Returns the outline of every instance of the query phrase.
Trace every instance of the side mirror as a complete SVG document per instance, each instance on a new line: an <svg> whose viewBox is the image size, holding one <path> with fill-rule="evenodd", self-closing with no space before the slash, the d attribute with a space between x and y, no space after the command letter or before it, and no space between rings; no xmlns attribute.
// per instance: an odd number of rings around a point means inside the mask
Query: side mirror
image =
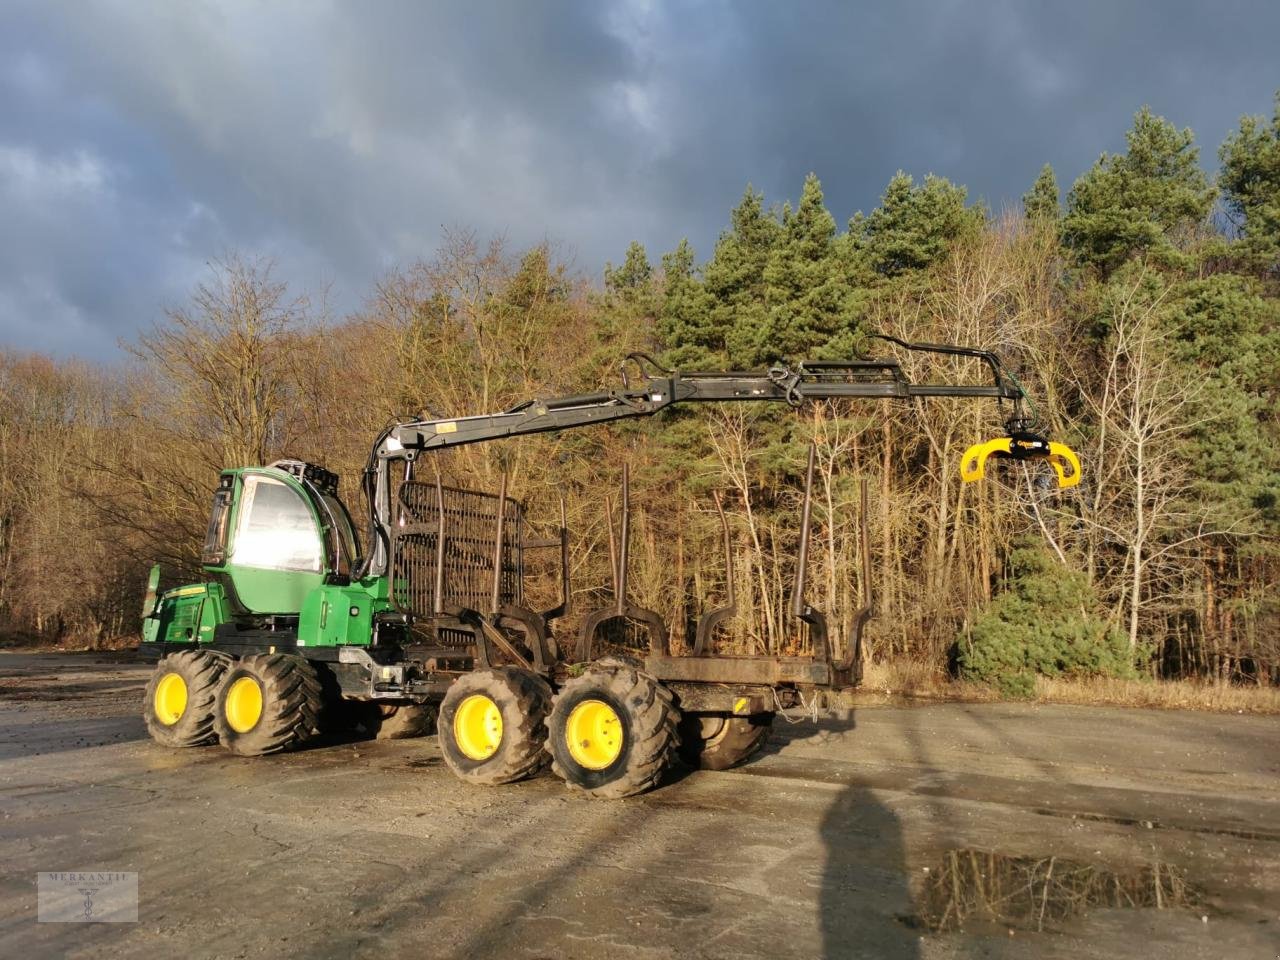
<svg viewBox="0 0 1280 960"><path fill-rule="evenodd" d="M146 619L153 616L157 611L159 604L159 587L161 572L160 564L156 563L150 569L148 580L142 608L142 618Z"/></svg>

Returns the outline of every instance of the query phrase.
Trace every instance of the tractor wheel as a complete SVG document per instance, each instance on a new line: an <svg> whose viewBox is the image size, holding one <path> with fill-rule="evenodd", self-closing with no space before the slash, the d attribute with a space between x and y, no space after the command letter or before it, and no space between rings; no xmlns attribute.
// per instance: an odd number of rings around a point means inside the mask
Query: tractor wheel
<svg viewBox="0 0 1280 960"><path fill-rule="evenodd" d="M746 717L717 714L688 715L683 719L681 730L682 738L681 757L691 768L707 770L726 770L745 761L760 751L766 743L774 717L771 712Z"/></svg>
<svg viewBox="0 0 1280 960"><path fill-rule="evenodd" d="M316 735L323 706L322 686L314 668L303 658L291 654L250 655L235 663L224 676L217 697L214 725L221 743L233 752L243 756L256 756L293 749Z"/></svg>
<svg viewBox="0 0 1280 960"><path fill-rule="evenodd" d="M435 704L376 704L370 712L370 718L366 726L379 740L405 739L426 736L435 732L438 709Z"/></svg>
<svg viewBox="0 0 1280 960"><path fill-rule="evenodd" d="M219 682L227 667L228 659L208 651L188 650L168 655L159 661L146 689L143 714L149 734L157 743L172 747L190 747L215 742L214 709Z"/></svg>
<svg viewBox="0 0 1280 960"><path fill-rule="evenodd" d="M479 670L463 675L452 684L441 702L436 725L441 752L448 766L462 779L475 784L490 785L506 784L531 776L547 763L543 745L546 735L545 718L551 702L551 689L545 680L528 671L513 666Z"/></svg>
<svg viewBox="0 0 1280 960"><path fill-rule="evenodd" d="M548 721L547 749L553 758L553 770L571 786L597 798L616 799L638 794L656 785L675 758L679 744L679 715L672 693L652 677L625 661L609 658L592 665L584 675L566 682L556 697Z"/></svg>

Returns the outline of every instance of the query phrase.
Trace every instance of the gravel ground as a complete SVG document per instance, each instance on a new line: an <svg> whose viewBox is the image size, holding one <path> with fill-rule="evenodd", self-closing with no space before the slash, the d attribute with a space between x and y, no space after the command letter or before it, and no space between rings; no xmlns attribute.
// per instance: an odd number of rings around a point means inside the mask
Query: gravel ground
<svg viewBox="0 0 1280 960"><path fill-rule="evenodd" d="M1267 958L1280 954L1280 718L1046 705L941 704L862 707L845 719L778 725L767 753L738 771L690 773L646 796L620 802L582 800L549 775L495 790L467 787L445 769L434 740L324 743L293 755L241 760L216 747L165 751L146 739L138 701L150 667L129 655L0 653L0 957L584 957L832 957ZM139 923L37 923L36 872L70 870L136 871L139 876Z"/></svg>

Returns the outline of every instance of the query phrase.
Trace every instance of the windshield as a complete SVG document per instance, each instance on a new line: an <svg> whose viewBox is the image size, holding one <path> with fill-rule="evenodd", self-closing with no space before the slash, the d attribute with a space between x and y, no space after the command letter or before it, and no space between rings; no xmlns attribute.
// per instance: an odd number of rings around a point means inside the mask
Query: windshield
<svg viewBox="0 0 1280 960"><path fill-rule="evenodd" d="M232 562L243 566L287 570L317 572L321 569L323 551L317 522L303 497L282 481L266 476L249 476L245 478Z"/></svg>

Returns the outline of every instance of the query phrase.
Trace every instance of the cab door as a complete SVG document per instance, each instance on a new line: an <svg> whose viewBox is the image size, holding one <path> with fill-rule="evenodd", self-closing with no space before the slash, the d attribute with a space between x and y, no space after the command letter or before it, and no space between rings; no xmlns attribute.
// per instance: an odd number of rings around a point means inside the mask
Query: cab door
<svg viewBox="0 0 1280 960"><path fill-rule="evenodd" d="M325 552L319 518L303 492L284 480L269 475L246 473L241 476L241 487L234 531L224 569L230 574L239 602L253 613L298 613L307 593L321 585L324 577Z"/></svg>

